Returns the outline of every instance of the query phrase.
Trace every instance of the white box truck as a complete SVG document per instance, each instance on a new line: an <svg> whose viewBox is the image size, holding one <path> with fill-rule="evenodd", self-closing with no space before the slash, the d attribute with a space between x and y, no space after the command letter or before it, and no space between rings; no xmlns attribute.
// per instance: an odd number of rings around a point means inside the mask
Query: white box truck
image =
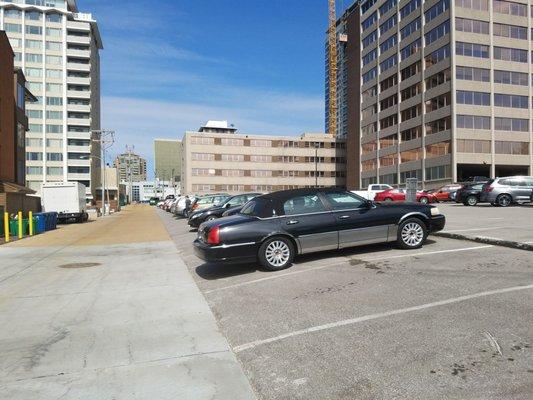
<svg viewBox="0 0 533 400"><path fill-rule="evenodd" d="M82 184L78 182L50 182L42 184L41 198L42 206L44 212L58 212L58 222L66 222L70 219L80 223L88 220L86 200L86 187Z"/></svg>

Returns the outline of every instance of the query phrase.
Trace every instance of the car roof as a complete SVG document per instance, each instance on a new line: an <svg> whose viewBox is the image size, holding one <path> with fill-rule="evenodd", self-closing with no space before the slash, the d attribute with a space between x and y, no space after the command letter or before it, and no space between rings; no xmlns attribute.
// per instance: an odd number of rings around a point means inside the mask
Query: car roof
<svg viewBox="0 0 533 400"><path fill-rule="evenodd" d="M256 199L266 199L271 200L276 202L280 202L296 196L303 196L320 192L324 193L341 192L347 192L344 189L336 187L325 187L320 188L309 188L293 189L274 192L256 197Z"/></svg>

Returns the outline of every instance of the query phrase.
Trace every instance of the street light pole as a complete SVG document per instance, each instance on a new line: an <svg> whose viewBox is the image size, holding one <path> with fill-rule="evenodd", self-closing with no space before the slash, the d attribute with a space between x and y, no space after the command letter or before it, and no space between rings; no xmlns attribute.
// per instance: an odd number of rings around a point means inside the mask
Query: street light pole
<svg viewBox="0 0 533 400"><path fill-rule="evenodd" d="M97 139L92 139L93 142L99 143L102 153L102 157L95 157L100 159L102 166L103 173L101 178L102 182L102 215L106 215L107 204L106 199L106 150L112 146L114 142L115 131L111 130L93 130L91 134L99 136Z"/></svg>
<svg viewBox="0 0 533 400"><path fill-rule="evenodd" d="M319 143L317 142L315 142L315 187L318 187L318 151Z"/></svg>

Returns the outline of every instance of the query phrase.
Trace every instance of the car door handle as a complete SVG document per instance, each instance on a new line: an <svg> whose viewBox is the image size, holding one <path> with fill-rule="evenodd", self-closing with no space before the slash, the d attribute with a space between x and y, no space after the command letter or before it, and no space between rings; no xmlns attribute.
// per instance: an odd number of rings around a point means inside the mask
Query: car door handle
<svg viewBox="0 0 533 400"><path fill-rule="evenodd" d="M351 217L349 215L343 215L341 216L340 216L337 218L341 220L348 219Z"/></svg>
<svg viewBox="0 0 533 400"><path fill-rule="evenodd" d="M292 225L297 224L300 222L297 220L289 220L287 223L287 225Z"/></svg>

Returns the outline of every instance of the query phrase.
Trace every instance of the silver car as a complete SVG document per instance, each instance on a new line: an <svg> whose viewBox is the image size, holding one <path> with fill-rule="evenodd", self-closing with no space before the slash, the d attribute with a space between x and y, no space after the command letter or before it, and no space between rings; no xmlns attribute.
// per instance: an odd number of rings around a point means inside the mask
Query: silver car
<svg viewBox="0 0 533 400"><path fill-rule="evenodd" d="M512 176L510 177L504 177L491 180L484 184L481 194L480 199L481 202L488 202L495 206L507 207L515 203L529 202L533 191L533 177L527 176Z"/></svg>

